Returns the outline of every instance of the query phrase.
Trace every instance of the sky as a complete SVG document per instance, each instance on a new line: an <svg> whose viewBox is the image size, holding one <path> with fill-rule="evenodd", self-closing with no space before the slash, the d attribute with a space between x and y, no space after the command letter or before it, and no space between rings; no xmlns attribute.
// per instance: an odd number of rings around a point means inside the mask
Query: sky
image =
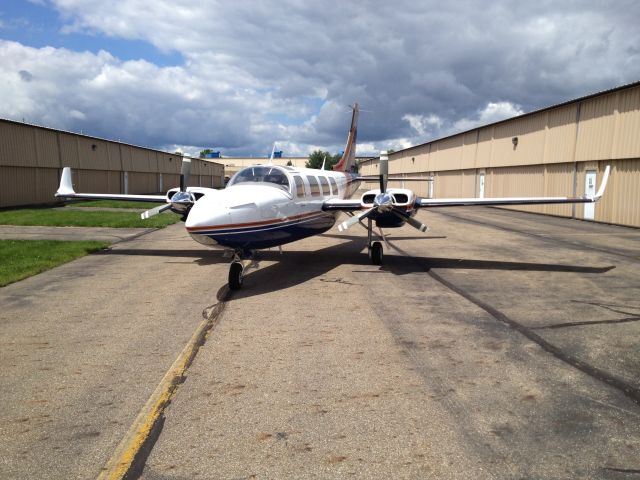
<svg viewBox="0 0 640 480"><path fill-rule="evenodd" d="M179 150L192 155L207 147L229 156L268 156L274 141L284 155L305 156L316 148L338 153L345 144L351 115L349 106L357 101L361 107L357 155L364 156L390 149L397 150L617 86L640 80L640 3L636 0L486 1L376 0L365 1L251 0L39 0L1 0L0 5L0 117L173 152Z"/></svg>

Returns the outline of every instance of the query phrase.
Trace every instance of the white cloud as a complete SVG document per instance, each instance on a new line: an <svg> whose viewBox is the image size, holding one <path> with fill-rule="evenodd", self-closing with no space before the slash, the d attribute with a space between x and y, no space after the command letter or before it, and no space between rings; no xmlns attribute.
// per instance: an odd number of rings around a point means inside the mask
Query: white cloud
<svg viewBox="0 0 640 480"><path fill-rule="evenodd" d="M427 135L430 131L435 130L439 130L442 126L443 122L437 115L433 114L427 115L429 116L419 115L406 114L401 118L408 122L412 128L416 131L418 135L423 136Z"/></svg>
<svg viewBox="0 0 640 480"><path fill-rule="evenodd" d="M523 114L524 112L519 106L507 101L490 102L482 109L478 111L476 115L470 118L464 118L457 120L449 130L452 134L472 129L476 127L496 122Z"/></svg>

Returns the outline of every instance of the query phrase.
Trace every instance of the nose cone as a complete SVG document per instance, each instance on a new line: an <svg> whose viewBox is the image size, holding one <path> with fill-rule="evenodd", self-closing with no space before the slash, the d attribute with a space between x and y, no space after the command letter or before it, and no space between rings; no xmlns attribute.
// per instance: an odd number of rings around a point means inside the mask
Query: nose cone
<svg viewBox="0 0 640 480"><path fill-rule="evenodd" d="M225 223L229 223L230 217L229 209L219 199L220 195L212 193L204 196L194 203L188 214L185 224L186 229L191 233L197 233L200 229L220 225Z"/></svg>
<svg viewBox="0 0 640 480"><path fill-rule="evenodd" d="M238 185L222 190L209 193L196 202L191 209L186 221L186 228L191 233L196 233L215 229L221 227L232 228L237 225L262 221L266 216L272 216L274 211L271 206L276 206L288 201L287 194L277 187L251 186Z"/></svg>

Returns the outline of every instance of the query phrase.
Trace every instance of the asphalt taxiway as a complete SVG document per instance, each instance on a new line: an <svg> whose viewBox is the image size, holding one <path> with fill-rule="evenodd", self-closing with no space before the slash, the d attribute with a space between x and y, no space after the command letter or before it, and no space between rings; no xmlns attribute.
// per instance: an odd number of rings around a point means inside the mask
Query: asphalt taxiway
<svg viewBox="0 0 640 480"><path fill-rule="evenodd" d="M97 478L127 455L135 455L129 478L163 479L216 478L637 478L640 465L640 234L638 230L487 208L456 208L418 214L432 229L423 235L408 227L388 232L395 250L386 246L384 266L372 266L366 257L364 231L356 226L343 235L334 231L261 254L257 269L249 270L242 290L229 295L225 288L228 264L219 252L203 250L185 234L180 224L116 244L109 252L91 255L0 290L0 368L3 408L0 421L0 478ZM190 344L192 356L169 382L172 391L164 401L158 390ZM131 435L134 425L150 427L143 439ZM144 408L161 406L155 417Z"/></svg>

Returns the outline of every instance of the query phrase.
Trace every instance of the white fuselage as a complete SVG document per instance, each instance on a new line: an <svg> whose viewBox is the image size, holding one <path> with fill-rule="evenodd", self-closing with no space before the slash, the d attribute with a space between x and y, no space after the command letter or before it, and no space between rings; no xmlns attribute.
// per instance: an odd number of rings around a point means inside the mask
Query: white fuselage
<svg viewBox="0 0 640 480"><path fill-rule="evenodd" d="M186 229L197 242L213 247L247 251L278 246L326 231L334 225L338 213L322 211L323 202L332 198L347 199L357 190L359 183L356 176L345 172L266 165L256 165L242 170L235 175L224 190L210 190L193 205L186 219Z"/></svg>

